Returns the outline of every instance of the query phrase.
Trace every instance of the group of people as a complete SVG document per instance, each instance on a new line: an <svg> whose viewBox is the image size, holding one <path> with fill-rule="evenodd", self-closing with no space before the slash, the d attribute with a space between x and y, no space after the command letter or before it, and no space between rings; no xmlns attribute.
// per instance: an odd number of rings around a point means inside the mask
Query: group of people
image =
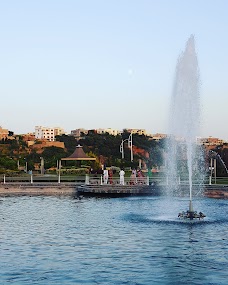
<svg viewBox="0 0 228 285"><path fill-rule="evenodd" d="M136 169L138 170L134 169L133 168L130 179L130 184L133 185L142 182L142 179L144 176L140 168ZM104 168L103 173L103 182L104 184L108 184L108 181L111 185L113 182L113 174L112 169L107 170L105 166ZM123 168L119 171L119 183L120 185L124 185L124 180L125 172Z"/></svg>
<svg viewBox="0 0 228 285"><path fill-rule="evenodd" d="M130 184L132 185L141 183L144 177L144 176L140 168L136 169L138 170L134 169L133 168L130 179Z"/></svg>
<svg viewBox="0 0 228 285"><path fill-rule="evenodd" d="M107 170L105 166L104 168L103 173L103 182L104 184L108 184L108 182L111 184L113 184L113 173L112 169ZM120 185L124 185L124 178L125 172L122 168L119 173L120 179Z"/></svg>

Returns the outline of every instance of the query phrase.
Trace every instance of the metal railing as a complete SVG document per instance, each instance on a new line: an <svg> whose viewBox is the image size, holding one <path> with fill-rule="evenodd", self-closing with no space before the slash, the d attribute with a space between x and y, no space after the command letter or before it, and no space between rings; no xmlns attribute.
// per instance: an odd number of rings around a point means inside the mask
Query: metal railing
<svg viewBox="0 0 228 285"><path fill-rule="evenodd" d="M73 177L71 176L45 176L47 175L42 176L38 176L32 175L20 177L10 177L3 175L4 176L0 176L0 183L3 184L18 184L22 185L31 184L36 184L43 185L47 184L52 185L61 184L72 185L91 184L104 185L105 183L104 178L103 180L103 175L94 176L90 175L78 176ZM155 182L153 181L147 177L139 177L133 180L133 179L129 177L125 177L124 180L124 185L133 185L135 184L148 185ZM121 184L120 182L120 178L118 177L112 177L114 178L109 178L106 184L112 185L110 184L116 185Z"/></svg>
<svg viewBox="0 0 228 285"><path fill-rule="evenodd" d="M87 184L91 184L104 185L105 183L104 178L103 180L103 175L98 175L96 176L87 174L82 176L61 176L53 175L51 176L47 175L41 176L37 175L30 175L18 177L10 177L3 175L0 176L0 183L3 184L56 184L76 185ZM132 177L124 177L124 185L135 185L133 184L152 185L156 184L163 185L168 185L173 184L173 181L168 181L167 176L153 176L151 177L147 176L139 177L132 179ZM216 177L216 178L208 176L200 183L196 180L192 180L194 185L201 184L209 185L216 184L228 185L228 177ZM111 184L116 185L120 184L120 179L117 175L117 177L113 177L108 179L107 184ZM189 180L185 177L183 177L178 179L174 184L185 185L189 184Z"/></svg>
<svg viewBox="0 0 228 285"><path fill-rule="evenodd" d="M123 184L121 182L119 177L108 178L107 183L105 182L102 175L99 177L100 176L95 177L91 177L87 176L85 182L85 184L96 185L118 185L139 185L148 185L153 182L151 181L150 181L149 177L139 177L135 179L133 179L130 177L125 177L123 183Z"/></svg>

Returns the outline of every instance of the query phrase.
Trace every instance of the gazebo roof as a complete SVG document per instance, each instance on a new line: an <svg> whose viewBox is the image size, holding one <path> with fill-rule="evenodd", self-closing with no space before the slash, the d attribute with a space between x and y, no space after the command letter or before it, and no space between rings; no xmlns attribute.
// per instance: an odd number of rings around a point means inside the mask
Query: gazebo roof
<svg viewBox="0 0 228 285"><path fill-rule="evenodd" d="M77 145L75 150L70 156L66 158L62 158L61 160L76 160L80 161L87 160L96 160L96 158L88 157L85 153L81 145Z"/></svg>

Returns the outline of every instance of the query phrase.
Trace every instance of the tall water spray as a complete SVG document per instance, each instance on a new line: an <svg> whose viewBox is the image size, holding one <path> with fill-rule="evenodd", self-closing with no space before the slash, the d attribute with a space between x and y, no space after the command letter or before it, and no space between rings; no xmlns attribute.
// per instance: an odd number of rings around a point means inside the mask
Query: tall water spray
<svg viewBox="0 0 228 285"><path fill-rule="evenodd" d="M194 167L196 168L195 162L196 158L196 138L198 134L200 123L200 115L199 70L197 56L195 50L195 43L194 36L191 35L186 44L185 50L180 55L177 61L174 83L172 94L171 103L169 125L169 130L170 136L168 142L167 160L168 176L167 176L169 188L176 189L179 183L180 177L185 170L188 174L189 188L190 197L189 210L193 212L192 199L192 184ZM181 160L186 162L184 166L181 164Z"/></svg>

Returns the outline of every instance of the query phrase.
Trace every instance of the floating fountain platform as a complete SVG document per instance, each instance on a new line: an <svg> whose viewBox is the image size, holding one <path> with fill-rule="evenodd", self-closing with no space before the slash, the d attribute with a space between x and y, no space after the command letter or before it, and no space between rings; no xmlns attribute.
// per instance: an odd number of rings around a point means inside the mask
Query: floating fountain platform
<svg viewBox="0 0 228 285"><path fill-rule="evenodd" d="M205 214L201 212L197 213L197 211L194 211L193 208L192 200L190 198L189 205L189 210L185 211L187 212L182 211L182 212L178 214L178 217L182 219L187 219L191 220L198 219L200 220L205 218L206 216Z"/></svg>
<svg viewBox="0 0 228 285"><path fill-rule="evenodd" d="M181 219L187 219L191 220L198 219L200 220L205 218L206 216L205 214L201 212L197 213L197 211L185 211L187 212L182 211L182 212L178 214L178 217Z"/></svg>

